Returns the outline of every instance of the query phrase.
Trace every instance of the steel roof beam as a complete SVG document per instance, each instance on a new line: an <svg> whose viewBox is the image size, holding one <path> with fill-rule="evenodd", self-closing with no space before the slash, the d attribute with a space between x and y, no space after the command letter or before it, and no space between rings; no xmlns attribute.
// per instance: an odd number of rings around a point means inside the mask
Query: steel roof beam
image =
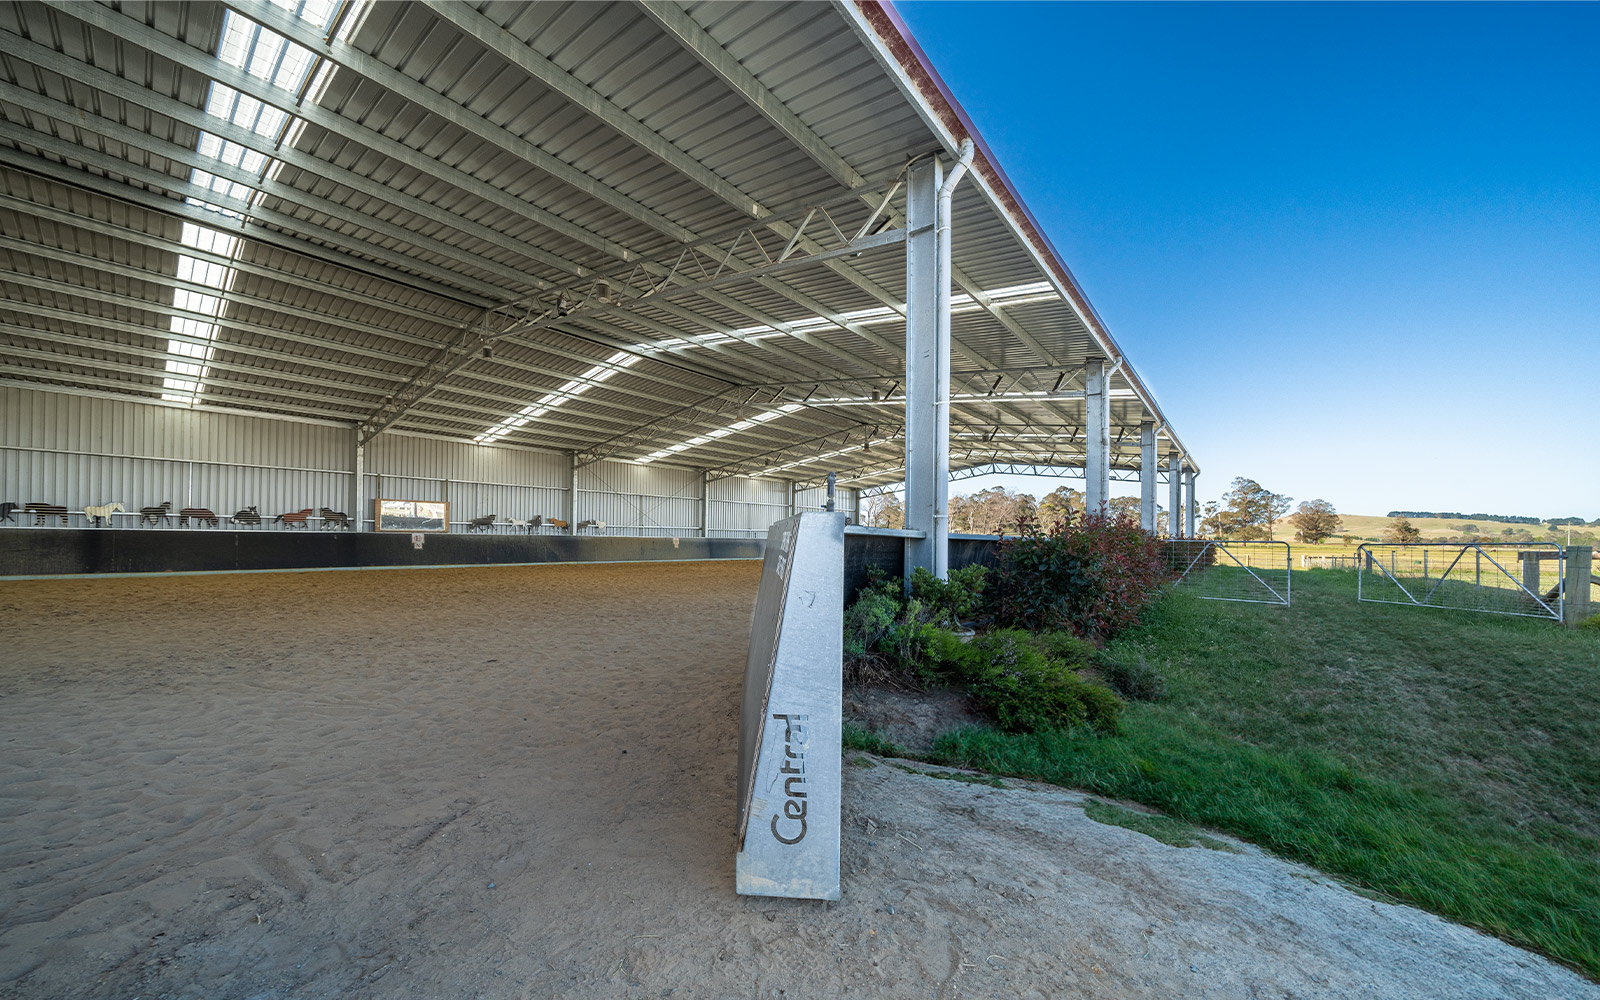
<svg viewBox="0 0 1600 1000"><path fill-rule="evenodd" d="M257 191L262 185L258 175L128 127L0 82L0 97L61 124L131 146L190 169L205 172ZM444 258L469 260L469 265L511 284L534 289L555 287L553 282L471 253L463 248L374 217L299 189L278 185L270 196ZM551 256L516 243L497 231L462 221L447 222L448 215L410 197L350 174L337 182L373 197L385 198L410 212L485 242L496 240L530 260ZM75 159L85 159L91 149L44 132L27 129L0 123L0 136ZM246 200L233 199L191 182L158 172L170 190L177 187L193 192L192 197L268 221L270 212ZM376 246L355 236L324 230L332 236L331 242L352 252ZM292 223L300 232L320 228L296 218ZM232 142L236 129L222 129Z"/></svg>
<svg viewBox="0 0 1600 1000"><path fill-rule="evenodd" d="M266 2L247 3L231 0L224 5L367 80L377 84L459 128L521 158L543 172L634 220L684 243L696 238L692 233L663 216L553 156L535 144L508 131L347 43L339 40L329 40L299 18Z"/></svg>
<svg viewBox="0 0 1600 1000"><path fill-rule="evenodd" d="M161 31L96 4L75 3L64 0L40 0L71 17L113 33L180 66L306 122L471 193L568 238L617 255L629 253L608 240L528 202L522 200L348 118L310 102L298 103L296 94L270 84L203 51L184 44ZM234 5L244 17L283 35L277 26L286 20L293 22L294 40L300 45L309 27L302 20L267 3L257 5ZM314 31L312 37L318 40L306 46L313 54L325 55L327 47ZM555 159L539 150L539 160Z"/></svg>
<svg viewBox="0 0 1600 1000"><path fill-rule="evenodd" d="M209 228L358 273L373 274L390 283L434 294L441 298L483 306L505 298L500 287L461 275L451 275L461 287L453 287L434 280L444 273L417 259L393 254L369 243L361 248L370 260L309 242L300 233L338 243L347 239L322 228L260 207L251 210L252 221L282 226L290 232L278 232L259 225L252 229L241 228L239 220L160 194L113 181L49 159L0 146L1 165ZM73 143L49 144L49 135L0 123L0 137L8 133L30 146L167 192L218 204L229 200L168 174L124 162ZM407 267L430 273L407 273Z"/></svg>
<svg viewBox="0 0 1600 1000"><path fill-rule="evenodd" d="M122 400L127 400L131 392L147 392L151 394L146 401L162 405L160 394L164 391L159 382L147 385L86 374L54 371L0 363L0 372L8 372L20 377L14 379L0 378L0 384L36 390L73 392ZM202 410L221 410L267 418L288 413L298 414L348 426L354 422L350 414L338 411L275 403L270 410L264 402L259 410L242 404L248 401L237 400L230 406L226 397L217 401L178 408ZM117 392L98 393L81 389L84 384L102 386ZM70 386L42 384L41 378L74 383Z"/></svg>
<svg viewBox="0 0 1600 1000"><path fill-rule="evenodd" d="M846 188L855 189L865 185L865 179L795 115L697 22L679 7L663 0L636 0L637 5L668 34L808 155ZM1060 360L1040 342L990 301L972 280L957 267L952 266L952 277L955 283L1017 336L1047 364L1057 364ZM890 217L893 225L904 226L904 218L890 208Z"/></svg>
<svg viewBox="0 0 1600 1000"><path fill-rule="evenodd" d="M321 293L409 318L439 324L443 323L438 309L428 310L396 302L319 278L289 273L262 265L176 243L167 237L90 218L48 205L0 193L0 208L8 208L25 216L135 244L165 253L187 256L228 267L244 274L273 281L291 283ZM351 273L387 282L404 291L429 293L410 284L401 285L389 279L347 268ZM437 342L386 331L383 335L402 342L431 345ZM441 306L461 306L460 299L435 296ZM263 243L268 249L304 256L292 250ZM38 244L28 244L28 252L44 255ZM256 243L252 236L244 235L240 239ZM79 188L98 197L111 197ZM336 325L345 326L349 321L342 319Z"/></svg>
<svg viewBox="0 0 1600 1000"><path fill-rule="evenodd" d="M866 183L864 178L796 116L680 7L660 0L638 0L637 5L664 31L688 51L843 186L852 189L863 187Z"/></svg>

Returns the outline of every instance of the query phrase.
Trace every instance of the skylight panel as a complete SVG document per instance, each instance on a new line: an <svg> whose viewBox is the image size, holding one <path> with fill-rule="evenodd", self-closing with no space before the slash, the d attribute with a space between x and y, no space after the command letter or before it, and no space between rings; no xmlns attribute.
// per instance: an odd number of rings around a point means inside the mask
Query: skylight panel
<svg viewBox="0 0 1600 1000"><path fill-rule="evenodd" d="M223 295L232 287L238 272L228 265L180 253L176 272L180 281L217 290L217 296L187 288L174 288L173 308L181 314L170 317L170 332L185 339L169 339L162 399L193 406L203 389L219 326L195 316L221 318L227 306ZM314 53L228 9L217 59L294 95L316 67L319 87L325 88L335 71L330 64L320 64ZM212 81L204 108L209 115L277 142L283 137L292 144L304 128L304 121L233 88ZM196 142L197 154L247 174L260 176L271 182L282 169L282 161L208 131L202 131ZM240 246L239 237L201 225L184 222L179 242L197 251L232 260ZM221 199L252 205L261 197L260 187L228 179L210 171L193 169L189 181ZM337 0L272 0L276 5L322 29L338 9ZM243 220L244 214L200 198L186 197L186 203L217 213L223 219ZM366 0L351 8L340 27L340 38L347 38L367 12Z"/></svg>
<svg viewBox="0 0 1600 1000"><path fill-rule="evenodd" d="M506 420L473 439L475 443L486 444L500 439L511 430L518 428L545 414L564 401L579 396L599 383L603 383L640 360L637 356L624 351L617 351L604 362L592 366L582 374L564 383L558 390L544 395L534 404L522 408L518 416Z"/></svg>

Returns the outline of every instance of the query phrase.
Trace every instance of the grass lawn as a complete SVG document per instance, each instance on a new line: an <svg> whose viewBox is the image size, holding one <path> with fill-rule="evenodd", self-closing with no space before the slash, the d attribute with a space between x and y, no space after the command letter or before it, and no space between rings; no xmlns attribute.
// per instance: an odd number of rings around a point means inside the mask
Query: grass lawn
<svg viewBox="0 0 1600 1000"><path fill-rule="evenodd" d="M1357 604L1352 572L1295 572L1293 608L1207 602L1177 592L1164 598L1140 626L1112 643L1113 652L1142 656L1162 669L1169 683L1165 701L1129 704L1119 736L1101 737L1086 730L1018 736L966 729L940 739L932 756L941 762L1043 780L1149 804L1183 820L1224 829L1379 895L1417 905L1562 960L1600 980L1600 632L1564 629L1552 623L1450 611Z"/></svg>

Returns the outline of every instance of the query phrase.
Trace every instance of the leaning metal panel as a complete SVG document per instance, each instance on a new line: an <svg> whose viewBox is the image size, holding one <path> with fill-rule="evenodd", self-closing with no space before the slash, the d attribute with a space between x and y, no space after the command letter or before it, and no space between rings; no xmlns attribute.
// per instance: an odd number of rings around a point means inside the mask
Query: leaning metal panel
<svg viewBox="0 0 1600 1000"><path fill-rule="evenodd" d="M1565 593L1565 550L1555 543L1473 544L1451 543L1367 543L1357 547L1358 593L1359 601L1443 608L1561 620Z"/></svg>
<svg viewBox="0 0 1600 1000"><path fill-rule="evenodd" d="M1179 574L1178 585L1204 599L1290 606L1292 594L1292 571L1290 563L1290 548L1288 542L1175 539L1166 544L1172 567Z"/></svg>
<svg viewBox="0 0 1600 1000"><path fill-rule="evenodd" d="M739 894L837 900L840 896L839 854L841 809L843 544L845 515L837 512L806 512L775 523L770 530L752 629L742 705L736 890Z"/></svg>

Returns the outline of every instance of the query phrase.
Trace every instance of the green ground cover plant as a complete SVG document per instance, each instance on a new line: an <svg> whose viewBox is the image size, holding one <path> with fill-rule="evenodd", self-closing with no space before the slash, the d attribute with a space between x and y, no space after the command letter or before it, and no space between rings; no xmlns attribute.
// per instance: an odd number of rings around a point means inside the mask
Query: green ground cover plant
<svg viewBox="0 0 1600 1000"><path fill-rule="evenodd" d="M1108 663L1159 665L1165 697L1124 705L1114 736L1086 725L1021 734L995 729L962 730L938 740L929 759L995 773L1043 780L1150 805L1181 821L1229 831L1287 857L1306 862L1369 892L1416 905L1550 955L1600 979L1600 635L1544 622L1450 611L1357 604L1353 573L1296 572L1294 608L1201 601L1179 590L1166 595L1103 651Z"/></svg>

